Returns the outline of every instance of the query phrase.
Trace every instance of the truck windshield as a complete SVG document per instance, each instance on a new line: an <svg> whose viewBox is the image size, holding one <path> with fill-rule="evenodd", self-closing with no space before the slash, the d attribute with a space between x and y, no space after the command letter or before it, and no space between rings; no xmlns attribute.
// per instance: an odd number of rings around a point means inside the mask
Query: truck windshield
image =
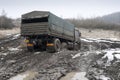
<svg viewBox="0 0 120 80"><path fill-rule="evenodd" d="M29 23L35 23L44 22L48 22L48 17L41 17L43 18L39 18L27 19L22 19L22 24Z"/></svg>

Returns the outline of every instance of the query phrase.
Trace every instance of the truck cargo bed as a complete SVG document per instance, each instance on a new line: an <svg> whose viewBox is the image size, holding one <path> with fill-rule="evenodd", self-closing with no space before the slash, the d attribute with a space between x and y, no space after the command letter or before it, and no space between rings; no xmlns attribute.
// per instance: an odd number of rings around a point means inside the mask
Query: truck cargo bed
<svg viewBox="0 0 120 80"><path fill-rule="evenodd" d="M36 35L40 36L41 35L47 35L61 38L73 41L74 39L74 29L75 31L74 25L73 25L70 23L60 18L49 12L43 11L32 11L34 12L27 13L23 15L22 16L22 20L21 31L21 35L24 36L30 35L28 36Z"/></svg>
<svg viewBox="0 0 120 80"><path fill-rule="evenodd" d="M22 30L21 35L37 35L44 34L48 34L49 30L48 29L48 22L43 22L39 23L31 23L27 24L23 24L22 23L21 32Z"/></svg>

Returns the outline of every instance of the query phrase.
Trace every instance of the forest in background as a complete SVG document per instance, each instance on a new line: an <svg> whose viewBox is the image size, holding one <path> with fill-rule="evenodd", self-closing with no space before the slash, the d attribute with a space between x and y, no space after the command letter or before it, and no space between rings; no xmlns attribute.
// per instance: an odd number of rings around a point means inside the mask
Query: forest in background
<svg viewBox="0 0 120 80"><path fill-rule="evenodd" d="M113 13L115 14L110 14L102 17L101 19L101 17L93 18L86 19L80 18L76 18L64 19L72 23L77 27L79 28L92 29L90 30L95 29L111 30L120 31L120 16L119 18L120 14L120 13ZM18 27L22 26L21 25L21 18L11 19L13 18L7 17L7 13L3 10L1 14L0 15L0 29L10 29ZM112 23L113 22L115 23Z"/></svg>
<svg viewBox="0 0 120 80"><path fill-rule="evenodd" d="M106 22L104 22L104 21L97 18L93 18L91 19L66 19L66 20L71 22L72 23L77 27L80 28L93 29L97 29L110 30L114 30L119 31L120 29L120 25L112 23Z"/></svg>

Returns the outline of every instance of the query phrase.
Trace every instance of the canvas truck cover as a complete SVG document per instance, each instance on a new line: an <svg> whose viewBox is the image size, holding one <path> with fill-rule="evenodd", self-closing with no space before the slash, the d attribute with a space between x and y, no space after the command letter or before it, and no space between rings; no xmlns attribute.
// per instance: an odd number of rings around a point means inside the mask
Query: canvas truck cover
<svg viewBox="0 0 120 80"><path fill-rule="evenodd" d="M37 35L35 36L48 35L58 37L70 40L74 40L74 32L75 28L74 25L62 19L47 11L33 11L29 13L27 13L22 15L21 31L21 35L24 36L30 36L30 35L32 36Z"/></svg>

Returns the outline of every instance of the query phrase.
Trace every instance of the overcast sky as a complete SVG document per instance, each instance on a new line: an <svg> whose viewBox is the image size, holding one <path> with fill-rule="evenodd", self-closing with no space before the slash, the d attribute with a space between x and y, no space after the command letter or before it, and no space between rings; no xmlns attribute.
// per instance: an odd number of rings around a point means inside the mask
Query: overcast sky
<svg viewBox="0 0 120 80"><path fill-rule="evenodd" d="M36 10L41 11L49 11L55 14L60 17L67 18L75 18L79 17L88 18L92 17L101 16L112 13L117 12L119 12L120 10L120 0L0 0L0 12L2 12L3 8L6 12L8 17L16 18L21 17L21 14L32 11Z"/></svg>

